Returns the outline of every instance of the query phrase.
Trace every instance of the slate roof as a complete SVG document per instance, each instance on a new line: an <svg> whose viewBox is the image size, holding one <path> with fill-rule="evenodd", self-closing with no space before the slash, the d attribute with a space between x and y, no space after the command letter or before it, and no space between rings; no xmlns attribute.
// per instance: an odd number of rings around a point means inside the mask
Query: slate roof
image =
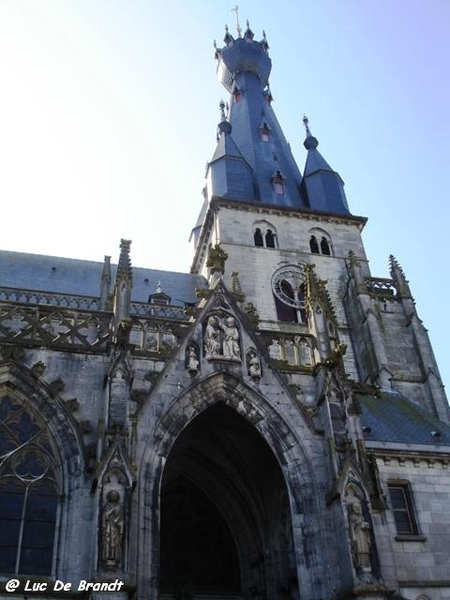
<svg viewBox="0 0 450 600"><path fill-rule="evenodd" d="M100 283L104 263L100 262L7 251L0 251L0 286L3 287L96 297L100 296ZM181 306L185 303L197 303L195 289L208 287L206 281L202 276L161 270L133 267L133 280L132 301L141 302L147 302L149 295L155 293L159 281L163 291L171 297L171 304ZM111 265L111 291L113 290L117 265Z"/></svg>
<svg viewBox="0 0 450 600"><path fill-rule="evenodd" d="M383 392L380 398L374 396L358 395L362 411L361 417L366 441L388 442L393 443L450 446L450 425L443 422L422 407L410 401L398 394ZM431 432L439 432L437 436Z"/></svg>

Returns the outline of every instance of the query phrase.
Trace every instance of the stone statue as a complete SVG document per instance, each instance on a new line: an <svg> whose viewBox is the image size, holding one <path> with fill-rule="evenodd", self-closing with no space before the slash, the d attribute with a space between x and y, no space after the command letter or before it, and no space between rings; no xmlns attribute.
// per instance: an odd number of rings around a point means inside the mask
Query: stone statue
<svg viewBox="0 0 450 600"><path fill-rule="evenodd" d="M191 345L188 350L187 361L187 370L193 375L197 374L199 365L199 361L197 357L197 353L195 347Z"/></svg>
<svg viewBox="0 0 450 600"><path fill-rule="evenodd" d="M364 519L361 501L357 496L350 495L347 500L347 505L351 538L355 565L359 573L371 573L371 568L370 551L371 547L370 528L370 524Z"/></svg>
<svg viewBox="0 0 450 600"><path fill-rule="evenodd" d="M235 319L231 316L218 323L223 332L223 357L241 360L241 356L239 344L239 331L236 325Z"/></svg>
<svg viewBox="0 0 450 600"><path fill-rule="evenodd" d="M124 521L120 493L115 490L110 490L106 496L106 502L103 508L102 523L102 562L104 567L108 569L116 569L120 567L122 551L122 543L124 531Z"/></svg>
<svg viewBox="0 0 450 600"><path fill-rule="evenodd" d="M248 368L248 372L251 377L255 379L259 379L262 373L261 368L261 363L259 358L257 354L253 349L248 353L247 360Z"/></svg>
<svg viewBox="0 0 450 600"><path fill-rule="evenodd" d="M221 352L220 341L220 331L218 327L218 319L214 316L209 316L208 321L205 332L204 344L205 354L208 356L219 356Z"/></svg>

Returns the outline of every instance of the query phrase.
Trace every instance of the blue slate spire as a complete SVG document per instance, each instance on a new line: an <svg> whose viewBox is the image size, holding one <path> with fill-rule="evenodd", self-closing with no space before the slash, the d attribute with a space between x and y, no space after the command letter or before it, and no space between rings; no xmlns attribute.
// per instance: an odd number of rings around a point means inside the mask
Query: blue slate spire
<svg viewBox="0 0 450 600"><path fill-rule="evenodd" d="M311 209L336 214L349 214L349 210L344 190L344 183L338 173L332 169L317 149L319 142L311 133L309 127L309 122L306 116L303 119L306 131L306 137L304 145L308 152L303 178L302 191Z"/></svg>
<svg viewBox="0 0 450 600"><path fill-rule="evenodd" d="M247 21L247 29L235 39L226 28L223 49L216 48L217 70L219 79L230 94L230 107L226 125L221 120L217 147L207 173L207 197L220 196L245 201L299 208L308 206L302 199L300 188L302 178L271 105L272 97L268 84L271 67L266 36L259 42L254 40L254 34Z"/></svg>

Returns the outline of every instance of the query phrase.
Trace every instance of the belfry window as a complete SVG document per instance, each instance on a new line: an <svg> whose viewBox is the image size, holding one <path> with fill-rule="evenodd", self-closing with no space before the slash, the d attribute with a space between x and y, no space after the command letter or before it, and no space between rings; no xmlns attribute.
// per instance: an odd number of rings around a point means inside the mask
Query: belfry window
<svg viewBox="0 0 450 600"><path fill-rule="evenodd" d="M276 229L269 222L263 221L258 221L255 225L253 232L254 240L254 245L258 247L273 248L278 248Z"/></svg>
<svg viewBox="0 0 450 600"><path fill-rule="evenodd" d="M310 239L309 246L310 244L310 249L312 253L318 254L320 253L319 246L317 242L317 239L313 234Z"/></svg>
<svg viewBox="0 0 450 600"><path fill-rule="evenodd" d="M33 415L23 406L8 397L3 397L0 401L0 463L3 463L0 478L0 532L0 572L11 574L50 575L52 570L53 551L58 501L55 461L44 422Z"/></svg>
<svg viewBox="0 0 450 600"><path fill-rule="evenodd" d="M311 253L332 256L332 247L330 239L328 235L323 230L319 229L312 229L309 241L309 245Z"/></svg>
<svg viewBox="0 0 450 600"><path fill-rule="evenodd" d="M321 240L320 245L321 253L324 255L331 255L330 245L327 239L323 236Z"/></svg>
<svg viewBox="0 0 450 600"><path fill-rule="evenodd" d="M265 239L266 243L266 247L271 248L275 248L276 246L276 238L274 234L271 229L268 229L266 233Z"/></svg>
<svg viewBox="0 0 450 600"><path fill-rule="evenodd" d="M263 234L262 236L261 230L260 228L256 228L254 234L254 242L255 246L259 247L263 247L264 245Z"/></svg>

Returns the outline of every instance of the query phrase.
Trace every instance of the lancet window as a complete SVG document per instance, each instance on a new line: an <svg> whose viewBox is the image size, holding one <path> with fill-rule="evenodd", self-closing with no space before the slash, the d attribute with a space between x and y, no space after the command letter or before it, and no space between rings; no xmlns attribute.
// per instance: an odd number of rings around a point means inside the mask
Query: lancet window
<svg viewBox="0 0 450 600"><path fill-rule="evenodd" d="M44 421L33 414L24 405L5 395L0 401L0 532L0 572L8 574L50 575L52 570L53 551L59 494L56 462Z"/></svg>

